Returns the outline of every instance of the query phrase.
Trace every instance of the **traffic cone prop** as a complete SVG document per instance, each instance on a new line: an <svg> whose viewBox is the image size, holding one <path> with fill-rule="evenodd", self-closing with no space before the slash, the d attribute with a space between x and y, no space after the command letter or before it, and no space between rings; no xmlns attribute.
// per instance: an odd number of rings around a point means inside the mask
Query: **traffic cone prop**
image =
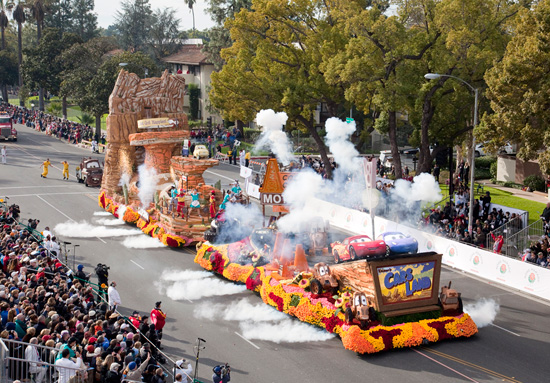
<svg viewBox="0 0 550 383"><path fill-rule="evenodd" d="M305 252L304 251L303 247L301 244L297 244L296 247L294 260L294 264L295 270L300 272L305 271L306 273L309 269L309 268Z"/></svg>
<svg viewBox="0 0 550 383"><path fill-rule="evenodd" d="M278 232L276 236L275 242L272 254L272 259L273 261L278 260L280 259L281 255L284 238L282 233Z"/></svg>

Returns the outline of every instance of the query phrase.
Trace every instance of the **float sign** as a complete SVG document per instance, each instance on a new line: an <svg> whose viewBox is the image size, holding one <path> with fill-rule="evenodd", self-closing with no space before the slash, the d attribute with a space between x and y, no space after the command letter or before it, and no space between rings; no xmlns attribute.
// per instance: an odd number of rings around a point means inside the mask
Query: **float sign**
<svg viewBox="0 0 550 383"><path fill-rule="evenodd" d="M424 306L436 305L438 301L439 285L441 262L441 254L431 252L427 253L420 253L413 256L380 261L368 261L375 285L378 311L385 312L399 310L406 314L407 309L417 309ZM414 310L418 312L423 310Z"/></svg>
<svg viewBox="0 0 550 383"><path fill-rule="evenodd" d="M284 203L283 195L282 194L274 193L261 193L261 203L267 205L283 205Z"/></svg>

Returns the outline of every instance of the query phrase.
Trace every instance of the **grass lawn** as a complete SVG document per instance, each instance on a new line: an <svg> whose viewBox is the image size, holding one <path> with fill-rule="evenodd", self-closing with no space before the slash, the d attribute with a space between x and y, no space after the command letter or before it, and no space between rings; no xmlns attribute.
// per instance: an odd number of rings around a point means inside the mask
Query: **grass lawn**
<svg viewBox="0 0 550 383"><path fill-rule="evenodd" d="M514 208L527 211L529 212L529 224L531 224L538 220L540 215L545 208L545 204L533 201L523 198L515 196L511 193L506 191L485 186L483 193L475 193L475 197L478 198L486 192L489 191L491 196L491 202L497 204ZM448 186L444 184L440 184L443 196L443 197L447 197L449 192Z"/></svg>

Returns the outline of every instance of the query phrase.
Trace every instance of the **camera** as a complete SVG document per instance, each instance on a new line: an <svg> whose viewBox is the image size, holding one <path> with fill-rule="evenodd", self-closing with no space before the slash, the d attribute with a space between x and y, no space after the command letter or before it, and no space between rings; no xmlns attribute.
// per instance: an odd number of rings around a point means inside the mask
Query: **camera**
<svg viewBox="0 0 550 383"><path fill-rule="evenodd" d="M111 268L107 266L107 265L99 263L95 268L95 272L101 284L102 283L107 283L108 279L108 270Z"/></svg>

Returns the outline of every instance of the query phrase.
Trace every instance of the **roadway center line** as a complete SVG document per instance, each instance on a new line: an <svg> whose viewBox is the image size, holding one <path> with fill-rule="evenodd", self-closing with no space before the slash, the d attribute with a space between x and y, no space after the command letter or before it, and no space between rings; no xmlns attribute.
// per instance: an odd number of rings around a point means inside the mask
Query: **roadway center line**
<svg viewBox="0 0 550 383"><path fill-rule="evenodd" d="M32 157L41 161L44 160L30 153L24 149L19 145L17 144L12 145L17 149L22 151ZM62 169L52 164L51 167L56 169L62 171ZM69 174L69 177L74 177L76 180L76 176ZM41 166L37 167L40 168L40 167Z"/></svg>
<svg viewBox="0 0 550 383"><path fill-rule="evenodd" d="M234 333L244 340L253 346L257 349L260 349L260 347L259 347L249 340L242 335L237 332Z"/></svg>
<svg viewBox="0 0 550 383"><path fill-rule="evenodd" d="M132 260L130 260L130 261L143 270L145 270L145 268L144 268L140 265L134 261Z"/></svg>
<svg viewBox="0 0 550 383"><path fill-rule="evenodd" d="M493 323L491 323L491 326L495 327L509 333L514 335L520 337L520 335L516 333L504 328Z"/></svg>
<svg viewBox="0 0 550 383"><path fill-rule="evenodd" d="M451 371L465 378L470 381L475 383L479 383L479 382L461 373L450 367L423 353L413 348L411 348L411 350L417 353L434 362Z"/></svg>

